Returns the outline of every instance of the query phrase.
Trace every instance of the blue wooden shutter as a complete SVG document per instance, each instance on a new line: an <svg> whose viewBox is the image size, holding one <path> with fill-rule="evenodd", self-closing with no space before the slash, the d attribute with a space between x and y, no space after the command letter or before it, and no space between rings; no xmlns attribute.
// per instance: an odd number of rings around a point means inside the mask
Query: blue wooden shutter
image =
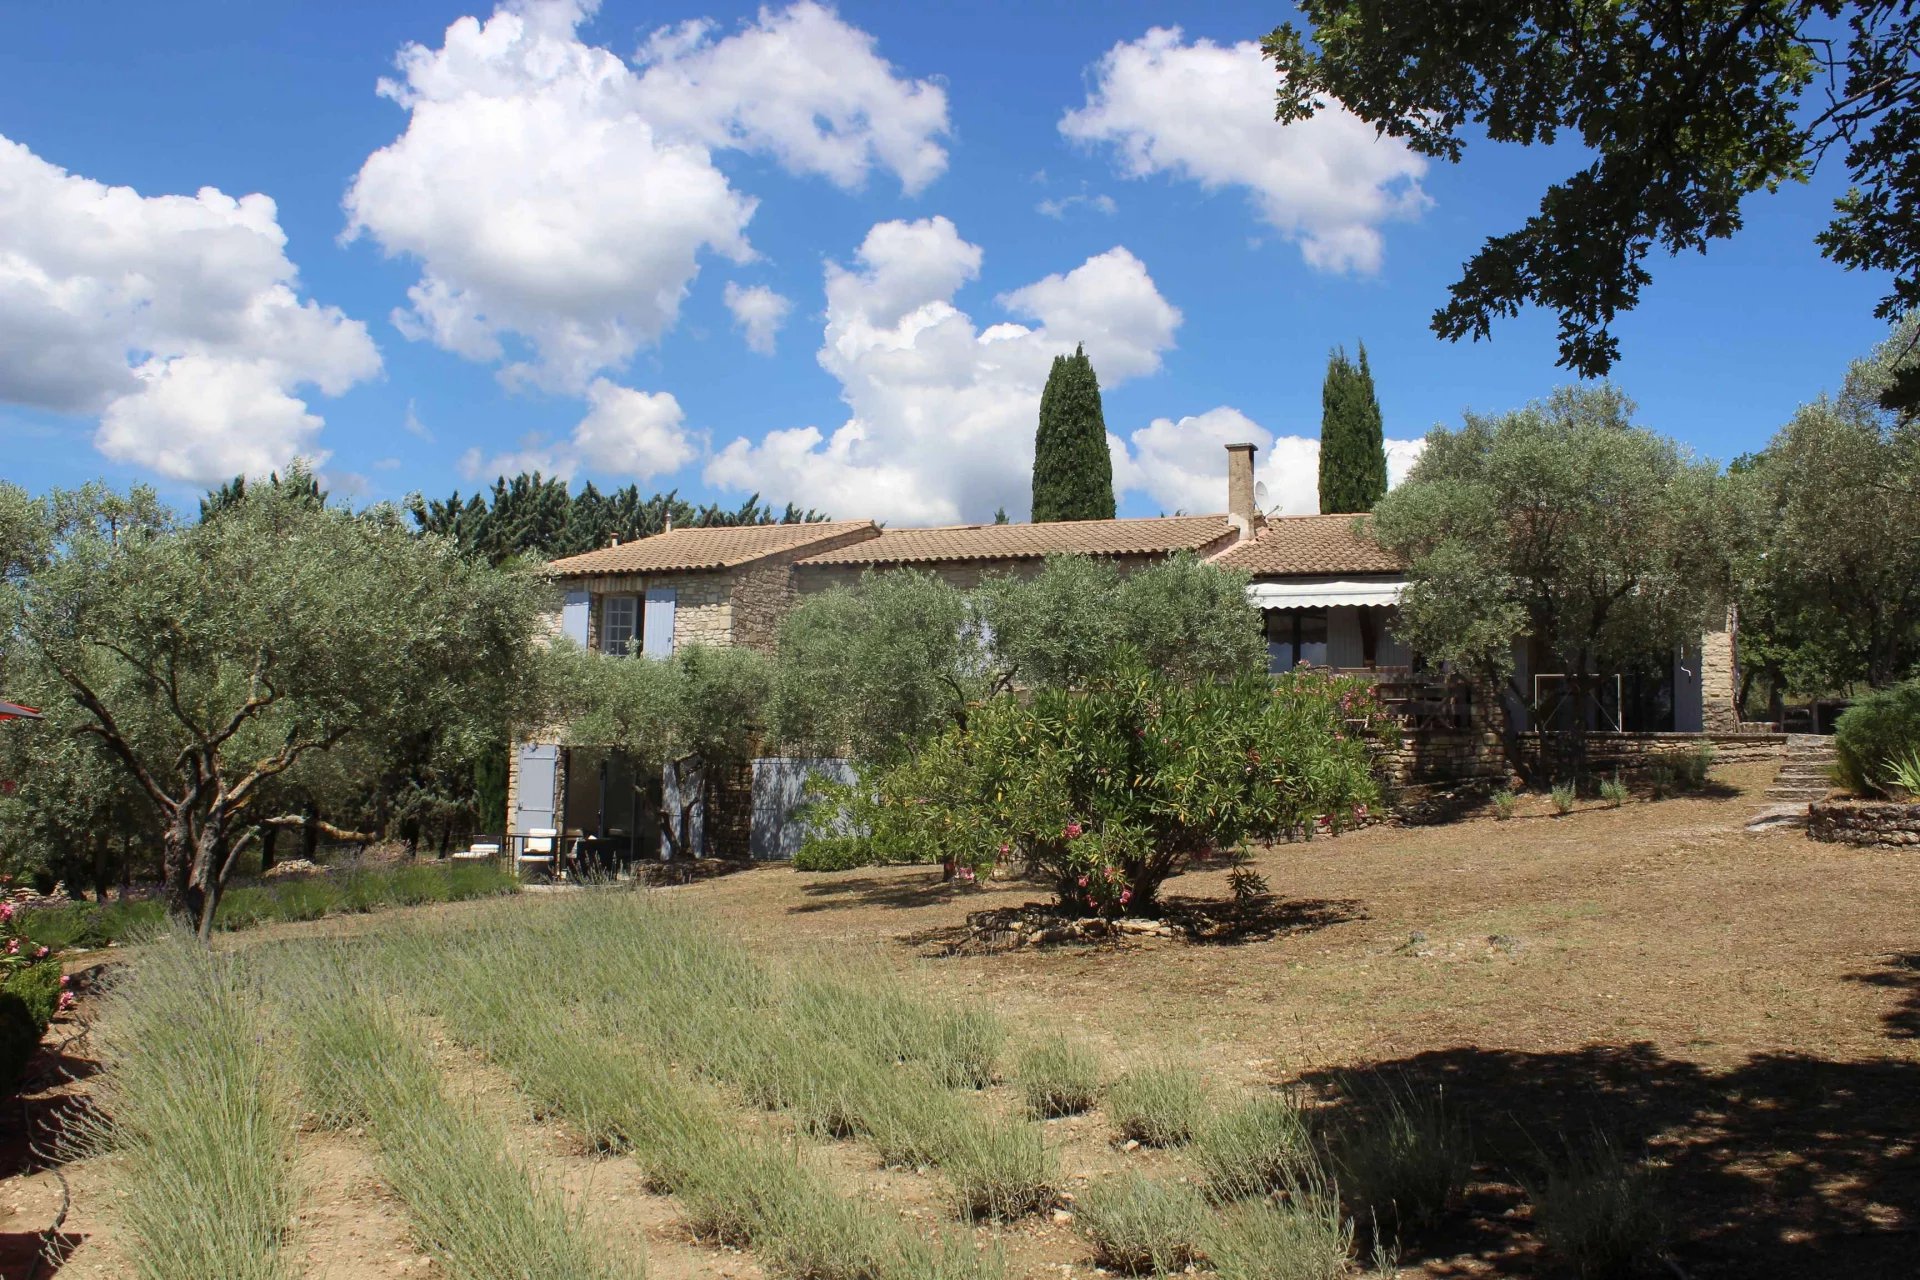
<svg viewBox="0 0 1920 1280"><path fill-rule="evenodd" d="M576 643L586 648L588 642L590 593L583 591L568 591L565 595L562 616L562 632Z"/></svg>
<svg viewBox="0 0 1920 1280"><path fill-rule="evenodd" d="M655 657L668 657L674 652L674 633L676 606L676 589L669 586L651 586L646 589L642 635L644 655Z"/></svg>
<svg viewBox="0 0 1920 1280"><path fill-rule="evenodd" d="M530 830L555 828L555 798L559 749L558 744L522 743L517 750L517 772L512 833L523 834Z"/></svg>

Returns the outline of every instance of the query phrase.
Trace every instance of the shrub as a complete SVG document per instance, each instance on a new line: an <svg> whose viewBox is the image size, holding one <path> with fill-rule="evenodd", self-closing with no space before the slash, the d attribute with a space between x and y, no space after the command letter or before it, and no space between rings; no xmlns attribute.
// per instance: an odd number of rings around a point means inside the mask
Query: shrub
<svg viewBox="0 0 1920 1280"><path fill-rule="evenodd" d="M1839 781L1849 790L1860 795L1884 795L1888 792L1889 771L1894 761L1920 751L1920 677L1889 688L1873 691L1858 699L1837 721L1834 738Z"/></svg>
<svg viewBox="0 0 1920 1280"><path fill-rule="evenodd" d="M1920 747L1915 747L1903 755L1890 758L1887 766L1886 789L1902 796L1909 801L1920 801Z"/></svg>
<svg viewBox="0 0 1920 1280"><path fill-rule="evenodd" d="M1599 787L1600 798L1612 808L1619 808L1628 797L1628 788L1616 773L1612 778L1602 781Z"/></svg>
<svg viewBox="0 0 1920 1280"><path fill-rule="evenodd" d="M1040 1128L1026 1122L989 1119L954 1108L944 1110L944 1124L926 1140L948 1182L954 1208L963 1219L1009 1221L1040 1210L1055 1202L1057 1172L1053 1154L1047 1150Z"/></svg>
<svg viewBox="0 0 1920 1280"><path fill-rule="evenodd" d="M293 1172L294 1114L280 1055L246 977L234 957L209 953L186 937L176 935L148 949L107 1002L99 1031L108 1065L97 1118L85 1123L82 1147L92 1152L114 1151L120 1156L112 1205L133 1273L145 1280L197 1277L207 1280L285 1280L296 1271L287 1254L287 1227L299 1200Z"/></svg>
<svg viewBox="0 0 1920 1280"><path fill-rule="evenodd" d="M1323 814L1337 830L1378 800L1367 741L1353 726L1372 715L1373 691L1361 682L1304 671L1274 682L1263 676L1188 685L1134 668L1100 679L1083 690L1040 688L1027 697L992 697L911 758L862 779L872 804L842 808L840 820L863 825L876 841L909 846L922 858L984 866L1015 855L1055 888L1063 908L1102 915L1152 915L1160 885L1194 855L1310 830Z"/></svg>
<svg viewBox="0 0 1920 1280"><path fill-rule="evenodd" d="M1677 754L1673 760L1673 771L1676 784L1684 790L1697 790L1705 786L1715 757L1714 748L1709 744L1703 744Z"/></svg>
<svg viewBox="0 0 1920 1280"><path fill-rule="evenodd" d="M1574 809L1576 801L1576 790L1571 782L1555 784L1551 790L1551 797L1556 813L1564 817Z"/></svg>
<svg viewBox="0 0 1920 1280"><path fill-rule="evenodd" d="M23 1071L37 1049L47 1025L35 1018L26 1001L9 991L0 989L0 1097L10 1096Z"/></svg>
<svg viewBox="0 0 1920 1280"><path fill-rule="evenodd" d="M1102 1070L1098 1057L1085 1047L1056 1035L1029 1046L1019 1057L1016 1073L1028 1115L1040 1118L1054 1118L1085 1112L1096 1103Z"/></svg>
<svg viewBox="0 0 1920 1280"><path fill-rule="evenodd" d="M1354 1231L1350 1220L1343 1216L1337 1195L1324 1179L1312 1179L1293 1186L1285 1200L1252 1202L1229 1208L1202 1234L1202 1246L1221 1280L1340 1280L1349 1274Z"/></svg>
<svg viewBox="0 0 1920 1280"><path fill-rule="evenodd" d="M1518 802L1518 794L1510 788L1503 788L1493 794L1492 799L1496 818L1503 821L1513 818Z"/></svg>
<svg viewBox="0 0 1920 1280"><path fill-rule="evenodd" d="M1206 1223L1207 1207L1201 1194L1188 1184L1162 1182L1132 1172L1094 1184L1077 1204L1077 1217L1093 1246L1096 1265L1127 1274L1170 1275L1184 1270L1196 1259L1197 1243Z"/></svg>
<svg viewBox="0 0 1920 1280"><path fill-rule="evenodd" d="M1463 1190L1472 1165L1471 1139L1463 1122L1447 1107L1442 1091L1393 1080L1376 1080L1348 1089L1355 1107L1330 1144L1343 1189L1357 1216L1376 1226L1431 1226Z"/></svg>
<svg viewBox="0 0 1920 1280"><path fill-rule="evenodd" d="M1206 1106L1205 1088L1197 1075L1190 1070L1170 1065L1155 1065L1133 1069L1115 1081L1108 1091L1107 1107L1119 1137L1151 1146L1173 1146L1189 1141Z"/></svg>
<svg viewBox="0 0 1920 1280"><path fill-rule="evenodd" d="M1282 1189L1315 1159L1307 1122L1292 1098L1283 1093L1271 1092L1255 1096L1213 1114L1196 1130L1192 1153L1210 1196L1220 1202L1263 1196Z"/></svg>
<svg viewBox="0 0 1920 1280"><path fill-rule="evenodd" d="M872 841L864 836L839 835L808 836L792 857L791 864L794 870L806 872L835 872L876 865L879 859Z"/></svg>
<svg viewBox="0 0 1920 1280"><path fill-rule="evenodd" d="M1580 1150L1569 1150L1566 1161L1552 1164L1527 1190L1534 1203L1535 1218L1546 1245L1584 1279L1632 1275L1655 1260L1663 1248L1667 1230L1667 1219L1650 1168L1643 1162L1626 1160L1610 1140L1597 1136Z"/></svg>

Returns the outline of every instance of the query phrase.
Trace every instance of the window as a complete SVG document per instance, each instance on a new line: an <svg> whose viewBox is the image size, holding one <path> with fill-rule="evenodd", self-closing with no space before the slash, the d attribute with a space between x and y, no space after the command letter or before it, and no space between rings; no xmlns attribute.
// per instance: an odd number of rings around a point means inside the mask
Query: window
<svg viewBox="0 0 1920 1280"><path fill-rule="evenodd" d="M1325 614L1293 610L1271 610L1266 613L1266 634L1269 657L1269 672L1275 674L1289 671L1303 663L1325 667L1328 661L1327 618Z"/></svg>
<svg viewBox="0 0 1920 1280"><path fill-rule="evenodd" d="M639 651L639 618L637 597L629 595L604 596L601 601L600 638L600 650L605 653L626 654Z"/></svg>

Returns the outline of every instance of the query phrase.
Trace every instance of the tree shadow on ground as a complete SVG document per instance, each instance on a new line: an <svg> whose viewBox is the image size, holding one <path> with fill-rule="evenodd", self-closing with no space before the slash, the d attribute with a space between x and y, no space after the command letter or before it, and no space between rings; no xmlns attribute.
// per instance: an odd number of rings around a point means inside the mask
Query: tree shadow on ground
<svg viewBox="0 0 1920 1280"><path fill-rule="evenodd" d="M1053 902L1032 902L970 913L965 922L901 934L898 940L929 955L993 954L1096 947L1112 949L1150 945L1245 945L1367 918L1363 903L1354 899L1281 900L1265 895L1250 901L1164 896L1159 920L1172 928L1172 935L1139 934L1126 929L1130 921L1091 920L1063 915Z"/></svg>
<svg viewBox="0 0 1920 1280"><path fill-rule="evenodd" d="M28 1176L62 1164L72 1155L77 1135L97 1129L101 1119L90 1098L70 1091L71 1083L96 1075L102 1066L97 1059L79 1050L86 1046L89 1028L83 1026L57 1039L50 1038L30 1063L16 1095L0 1104L0 1180ZM48 1209L46 1224L34 1230L0 1232L0 1276L10 1280L40 1280L57 1275L85 1236L60 1229L66 1208Z"/></svg>
<svg viewBox="0 0 1920 1280"><path fill-rule="evenodd" d="M872 906L902 908L932 905L976 890L976 885L943 879L941 868L934 864L922 875L883 877L848 875L803 886L800 891L805 901L787 908L790 913L799 914Z"/></svg>
<svg viewBox="0 0 1920 1280"><path fill-rule="evenodd" d="M1671 1253L1684 1274L1694 1277L1805 1277L1809 1280L1874 1280L1915 1275L1920 1225L1920 1159L1914 1140L1920 1121L1920 1064L1895 1061L1838 1062L1797 1055L1757 1055L1733 1071L1715 1072L1641 1044L1548 1053L1458 1047L1307 1078L1308 1086L1334 1096L1335 1113L1380 1081L1441 1087L1450 1110L1467 1120L1479 1167L1467 1209L1427 1237L1402 1240L1433 1274L1555 1275L1529 1234L1518 1188L1550 1152L1603 1132L1623 1151L1650 1153L1676 1224Z"/></svg>
<svg viewBox="0 0 1920 1280"><path fill-rule="evenodd" d="M1338 924L1367 919L1366 907L1357 899L1317 899L1285 900L1266 894L1247 900L1162 895L1162 918L1186 930L1189 943L1228 946L1270 941L1281 936L1312 932Z"/></svg>
<svg viewBox="0 0 1920 1280"><path fill-rule="evenodd" d="M1883 969L1873 972L1848 975L1850 981L1890 989L1902 993L1902 1002L1898 1007L1882 1016L1888 1037L1899 1039L1920 1039L1920 952L1894 954L1886 958Z"/></svg>

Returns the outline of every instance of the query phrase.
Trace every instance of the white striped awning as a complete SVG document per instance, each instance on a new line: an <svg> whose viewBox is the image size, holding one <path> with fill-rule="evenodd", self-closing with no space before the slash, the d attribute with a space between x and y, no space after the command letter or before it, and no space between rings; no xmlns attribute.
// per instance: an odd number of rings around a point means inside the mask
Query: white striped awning
<svg viewBox="0 0 1920 1280"><path fill-rule="evenodd" d="M1398 603L1406 585L1404 578L1396 576L1379 578L1296 578L1253 582L1246 588L1249 601L1258 609L1303 609L1336 606L1390 606Z"/></svg>

